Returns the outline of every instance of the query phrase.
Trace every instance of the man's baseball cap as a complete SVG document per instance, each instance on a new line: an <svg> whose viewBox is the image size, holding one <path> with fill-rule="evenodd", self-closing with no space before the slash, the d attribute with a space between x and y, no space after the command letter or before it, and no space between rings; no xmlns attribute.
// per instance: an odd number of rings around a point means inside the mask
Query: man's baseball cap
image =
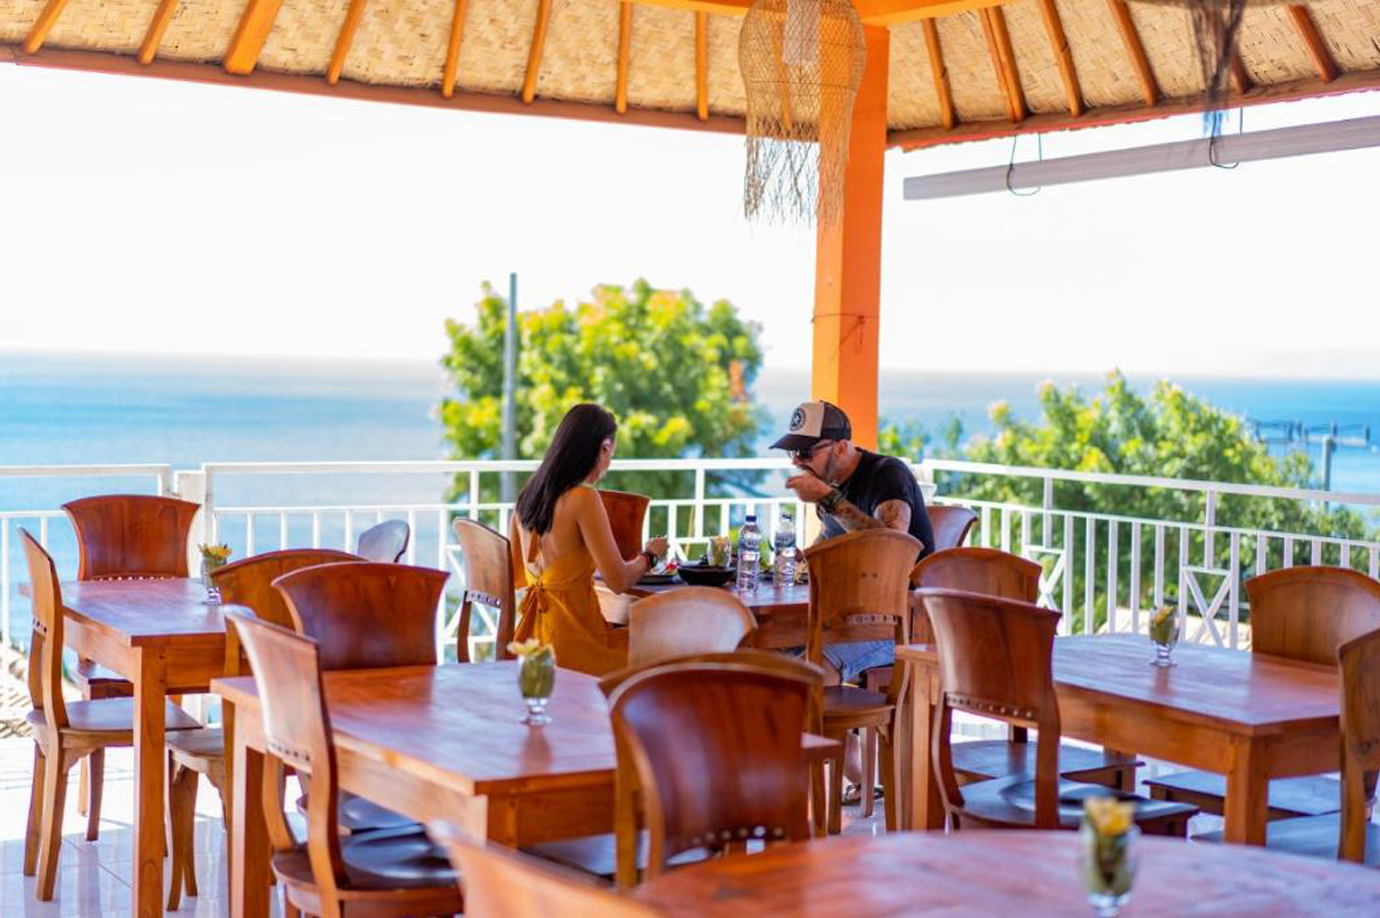
<svg viewBox="0 0 1380 918"><path fill-rule="evenodd" d="M811 401L799 405L792 414L788 433L771 446L775 449L798 450L810 447L822 441L851 440L851 425L845 413L837 406L825 401Z"/></svg>

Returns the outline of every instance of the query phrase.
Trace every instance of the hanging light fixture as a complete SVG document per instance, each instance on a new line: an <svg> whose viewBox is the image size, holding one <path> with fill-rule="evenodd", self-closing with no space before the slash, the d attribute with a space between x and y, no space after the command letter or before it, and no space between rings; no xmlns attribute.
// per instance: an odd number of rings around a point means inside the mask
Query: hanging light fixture
<svg viewBox="0 0 1380 918"><path fill-rule="evenodd" d="M849 0L755 0L744 20L739 39L739 61L747 98L747 156L743 207L748 220L835 224L841 215L843 181L853 107L863 75L866 47L861 19Z"/></svg>

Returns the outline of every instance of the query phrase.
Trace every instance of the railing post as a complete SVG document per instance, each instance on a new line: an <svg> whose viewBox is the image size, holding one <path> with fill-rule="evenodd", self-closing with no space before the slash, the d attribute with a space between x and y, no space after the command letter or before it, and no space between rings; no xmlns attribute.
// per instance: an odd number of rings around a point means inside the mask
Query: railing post
<svg viewBox="0 0 1380 918"><path fill-rule="evenodd" d="M1054 506L1054 480L1050 477L1044 477L1043 482L1042 544L1049 547L1052 543L1053 512Z"/></svg>
<svg viewBox="0 0 1380 918"><path fill-rule="evenodd" d="M1203 566L1209 568L1214 567L1214 554L1213 549L1216 514L1218 495L1215 490L1207 490L1205 494L1205 517Z"/></svg>
<svg viewBox="0 0 1380 918"><path fill-rule="evenodd" d="M694 524L691 536L696 539L701 538L704 533L704 523L706 488L706 470L701 464L695 471L694 496L695 501L694 510L692 517Z"/></svg>
<svg viewBox="0 0 1380 918"><path fill-rule="evenodd" d="M172 493L180 499L200 504L203 509L194 517L187 546L189 571L198 571L200 566L199 544L210 544L213 540L213 532L210 481L203 465L203 470L180 470L175 473Z"/></svg>

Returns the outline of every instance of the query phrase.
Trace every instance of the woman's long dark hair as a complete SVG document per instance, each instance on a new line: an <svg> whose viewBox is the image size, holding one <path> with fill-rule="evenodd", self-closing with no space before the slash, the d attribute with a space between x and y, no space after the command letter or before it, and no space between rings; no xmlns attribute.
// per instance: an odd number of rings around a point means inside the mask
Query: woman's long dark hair
<svg viewBox="0 0 1380 918"><path fill-rule="evenodd" d="M528 532L540 535L551 530L556 501L567 491L584 481L595 468L602 444L616 435L617 423L613 415L599 405L584 402L571 408L563 418L539 467L521 490L516 503L516 512L522 525Z"/></svg>

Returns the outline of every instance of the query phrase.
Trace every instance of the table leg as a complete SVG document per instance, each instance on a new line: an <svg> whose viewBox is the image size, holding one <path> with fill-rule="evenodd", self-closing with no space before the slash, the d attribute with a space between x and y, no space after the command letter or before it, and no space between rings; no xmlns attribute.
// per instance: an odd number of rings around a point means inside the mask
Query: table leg
<svg viewBox="0 0 1380 918"><path fill-rule="evenodd" d="M1253 742L1242 740L1234 744L1231 766L1227 776L1223 837L1226 842L1264 846L1266 838L1268 795L1268 776L1264 774L1260 766L1260 754Z"/></svg>
<svg viewBox="0 0 1380 918"><path fill-rule="evenodd" d="M138 665L134 688L135 815L134 822L134 858L132 866L134 913L142 918L161 918L163 910L163 891L164 811L166 787L165 704L165 660L162 651L146 648L137 651Z"/></svg>
<svg viewBox="0 0 1380 918"><path fill-rule="evenodd" d="M908 689L909 737L910 757L907 770L909 789L907 793L909 804L905 829L924 830L938 830L944 827L944 810L930 752L932 744L933 724L932 669L906 662L910 670Z"/></svg>
<svg viewBox="0 0 1380 918"><path fill-rule="evenodd" d="M236 728L234 732L230 769L232 777L227 783L232 787L232 825L230 837L231 867L231 918L266 918L269 912L268 837L263 808L264 754L247 746L244 729ZM227 723L233 723L234 714L230 714Z"/></svg>

